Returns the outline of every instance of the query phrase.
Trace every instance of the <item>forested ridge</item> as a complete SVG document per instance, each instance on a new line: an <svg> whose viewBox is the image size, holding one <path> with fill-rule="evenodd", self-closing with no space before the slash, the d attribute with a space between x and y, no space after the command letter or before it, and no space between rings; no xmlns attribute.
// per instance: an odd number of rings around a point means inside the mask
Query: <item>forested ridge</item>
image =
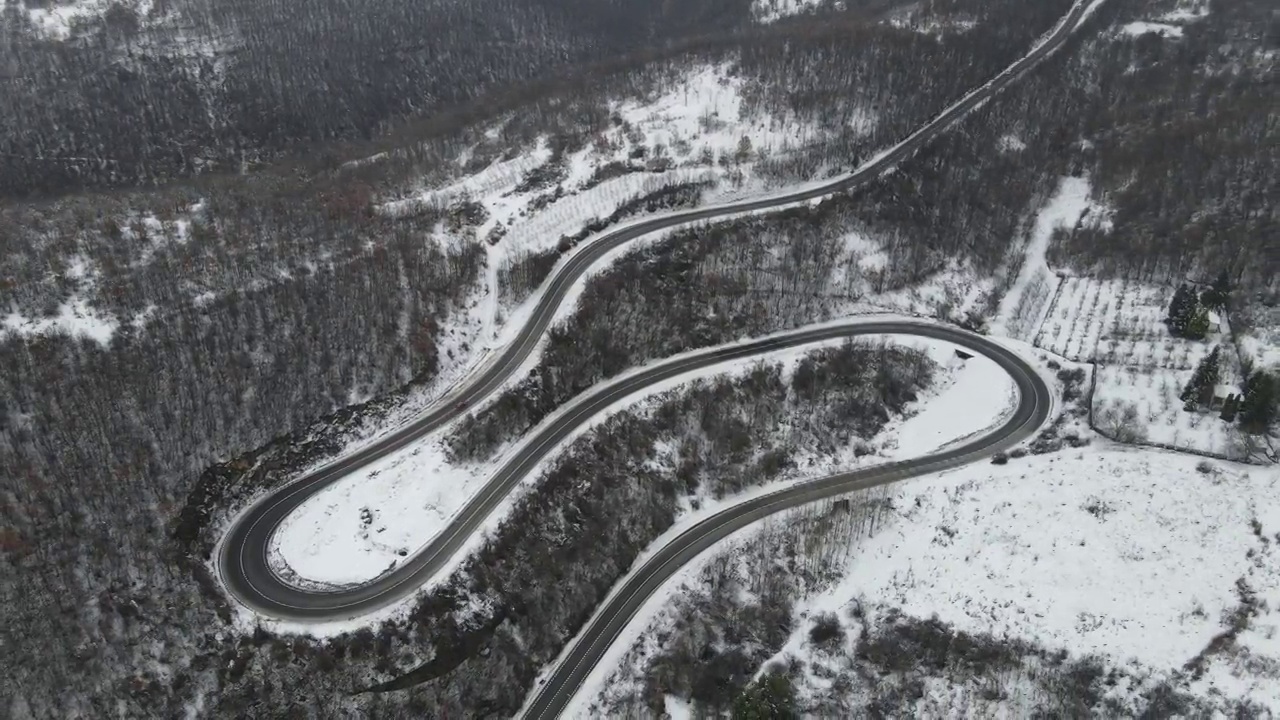
<svg viewBox="0 0 1280 720"><path fill-rule="evenodd" d="M748 2L447 2L364 6L219 3L194 8L175 0L134 24L119 11L61 41L30 32L18 3L4 5L0 37L0 195L43 197L0 206L0 311L47 317L77 297L117 324L108 344L66 335L0 336L0 535L7 711L12 717L167 716L183 713L272 715L303 707L318 718L360 710L416 717L442 706L468 716L508 710L537 667L473 660L424 690L338 701L338 693L396 675L438 652L449 635L494 619L455 616L437 635L412 622L383 634L365 630L329 644L262 633L240 638L194 577L175 532L201 471L239 473L272 438L330 439L337 410L434 376L449 359L440 327L471 301L484 267L477 239L437 231L449 214L435 208L397 218L373 212L375 204L434 174L479 137L507 88L609 57L659 58L505 107L501 130L475 168L548 132L567 148L586 143L610 121L607 100L660 89L692 61L729 59L750 81L746 112L787 112L830 130L820 143L764 157L759 164L779 182L852 167L1018 56L1069 3L933 3L937 13L978 19L973 29L936 36L890 26L858 28L800 18L743 43L715 33L746 31ZM1084 227L1059 234L1050 248L1053 263L1085 271L1166 279L1229 272L1245 298L1277 291L1277 131L1268 109L1277 38L1275 15L1259 0L1217 5L1176 39L1116 34L1115 25L1169 11L1172 3L1108 0L1083 35L902 167L860 193L777 215L700 228L628 256L588 285L582 310L552 332L544 372L477 418L459 457L481 457L590 383L644 359L822 318L845 300L913 286L958 260L982 276L1001 272L1031 216L1062 174L1089 173L1096 195L1114 210L1110 231ZM533 628L545 660L592 607L581 597L579 609L555 629ZM870 268L845 252L850 231L882 242L885 262ZM859 109L879 108L872 135L839 132ZM338 169L357 147L391 148L384 161ZM522 657L525 635L499 632L497 657ZM448 590L415 617L439 619L457 607ZM237 171L296 150L300 159L241 177ZM232 498L210 494L214 523ZM259 478L249 477L232 495L243 500ZM484 688L517 677L496 699ZM534 496L531 523L550 507ZM997 151L1010 136L1023 148ZM1001 286L979 308L994 308Z"/></svg>
<svg viewBox="0 0 1280 720"><path fill-rule="evenodd" d="M1078 271L1166 282L1188 277L1210 279L1223 271L1246 289L1239 300L1274 302L1280 268L1280 218L1267 199L1277 195L1277 130L1266 114L1253 111L1268 93L1260 77L1275 61L1243 65L1227 41L1257 19L1258 6L1245 6L1205 17L1181 43L1082 36L995 102L988 104L891 175L861 192L834 197L817 206L694 228L629 254L589 282L577 313L552 329L541 369L505 392L487 412L470 417L455 433L452 447L459 458L485 457L585 387L648 359L828 318L838 308L919 283L961 262L974 276L1002 279L966 313L941 301L935 314L963 325L993 314L1018 267L1008 265L1035 214L1064 174L1086 174L1096 181L1094 193L1114 209L1109 229L1082 225L1057 233L1049 249L1052 263ZM867 265L866 253L850 252L845 241L852 234L874 238L879 261ZM1110 21L1144 10L1143 4L1114 2L1099 11ZM1165 137L1179 152L1154 152L1150 136ZM1190 45L1207 54L1200 65L1185 60ZM1224 62L1237 68L1224 80L1213 69ZM1212 133L1204 133L1205 115L1221 120ZM1010 137L1019 140L1017 151L998 150ZM1152 152L1134 152L1125 139L1135 140Z"/></svg>
<svg viewBox="0 0 1280 720"><path fill-rule="evenodd" d="M748 23L750 0L696 0L675 6L660 0L441 0L361 4L311 0L302 12L296 3L174 0L160 3L114 3L107 12L79 17L69 38L56 38L38 31L26 9L58 6L54 0L12 0L0 6L0 78L7 100L0 109L0 152L7 160L0 175L0 195L59 192L80 187L150 184L200 171L229 170L309 143L370 137L395 120L449 107L581 63L697 33Z"/></svg>

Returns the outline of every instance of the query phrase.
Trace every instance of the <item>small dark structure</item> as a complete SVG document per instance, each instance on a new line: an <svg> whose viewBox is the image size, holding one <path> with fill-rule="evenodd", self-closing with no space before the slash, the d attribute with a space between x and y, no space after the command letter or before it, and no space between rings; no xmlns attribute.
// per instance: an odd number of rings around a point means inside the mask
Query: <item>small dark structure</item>
<svg viewBox="0 0 1280 720"><path fill-rule="evenodd" d="M955 349L955 355L961 359L966 360L972 358L974 354L959 349Z"/></svg>

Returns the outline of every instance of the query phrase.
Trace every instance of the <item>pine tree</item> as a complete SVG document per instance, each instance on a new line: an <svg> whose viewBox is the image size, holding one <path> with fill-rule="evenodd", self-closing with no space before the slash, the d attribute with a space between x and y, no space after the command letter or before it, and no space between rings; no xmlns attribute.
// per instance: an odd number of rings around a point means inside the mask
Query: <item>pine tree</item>
<svg viewBox="0 0 1280 720"><path fill-rule="evenodd" d="M1232 392L1225 400L1220 416L1222 420L1228 423L1233 423L1236 419L1240 403L1239 396Z"/></svg>
<svg viewBox="0 0 1280 720"><path fill-rule="evenodd" d="M1208 309L1196 303L1183 329L1183 336L1189 339L1198 340L1204 339L1208 335L1209 324Z"/></svg>
<svg viewBox="0 0 1280 720"><path fill-rule="evenodd" d="M1194 291L1184 284L1178 287L1171 301L1166 322L1171 333L1176 336L1183 336L1197 304L1197 300Z"/></svg>
<svg viewBox="0 0 1280 720"><path fill-rule="evenodd" d="M789 677L781 674L768 674L758 680L742 692L733 702L731 713L732 720L786 720L797 717L795 692Z"/></svg>
<svg viewBox="0 0 1280 720"><path fill-rule="evenodd" d="M1208 307L1220 310L1225 309L1229 302L1231 286L1227 272L1224 270L1219 275L1210 288L1206 290L1201 294L1200 299L1201 303Z"/></svg>
<svg viewBox="0 0 1280 720"><path fill-rule="evenodd" d="M1240 405L1239 411L1241 426L1247 431L1253 433L1265 433L1275 420L1277 412L1277 403L1280 403L1280 382L1270 373L1263 371L1257 371L1248 375L1243 399Z"/></svg>
<svg viewBox="0 0 1280 720"><path fill-rule="evenodd" d="M1207 400L1212 398L1212 393L1220 378L1220 347L1215 346L1213 350L1200 361L1195 370L1192 377L1179 396L1182 401L1186 403L1185 408L1192 409L1195 404L1205 404Z"/></svg>

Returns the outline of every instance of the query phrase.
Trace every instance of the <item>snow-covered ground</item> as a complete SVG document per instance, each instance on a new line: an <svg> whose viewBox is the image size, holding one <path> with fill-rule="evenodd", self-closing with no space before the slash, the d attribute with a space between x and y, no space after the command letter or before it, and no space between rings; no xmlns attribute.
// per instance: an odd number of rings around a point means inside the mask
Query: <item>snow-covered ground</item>
<svg viewBox="0 0 1280 720"><path fill-rule="evenodd" d="M55 313L37 317L21 314L16 307L0 308L0 344L9 336L28 337L37 335L60 334L90 339L107 346L120 324L117 319L92 307L83 296L91 293L97 281L96 269L81 255L69 257L60 275L51 274L46 281L62 283L70 288L72 295L58 305Z"/></svg>
<svg viewBox="0 0 1280 720"><path fill-rule="evenodd" d="M1166 38L1177 39L1183 36L1185 25L1203 18L1210 12L1208 0L1192 0L1188 2L1179 2L1174 9L1158 16L1151 21L1145 20L1131 22L1119 27L1119 34L1132 37L1148 34L1156 34Z"/></svg>
<svg viewBox="0 0 1280 720"><path fill-rule="evenodd" d="M1078 656L1092 653L1136 674L1174 675L1207 647L1241 603L1240 582L1258 599L1257 610L1228 653L1210 656L1204 678L1190 686L1202 697L1216 691L1249 698L1280 712L1280 647L1275 639L1280 626L1280 568L1274 549L1280 527L1280 471L1197 461L1174 453L1105 447L1015 459L1005 466L975 465L895 485L889 490L889 521L871 537L859 540L838 584L801 602L794 613L798 620L828 611L843 615L853 605L891 607L920 620L935 617L959 630L1032 643ZM801 658L805 669L797 683L801 698L831 687L831 658L810 644L808 623L800 621L776 659ZM661 599L639 622L633 621L623 637L633 641L644 629L658 630L666 619ZM587 717L614 666L592 675L598 682L576 700L577 717ZM693 564L659 592L666 598L699 576ZM717 548L729 551L733 540Z"/></svg>
<svg viewBox="0 0 1280 720"><path fill-rule="evenodd" d="M1196 460L1168 453L1129 451L1109 448L1021 458L1006 466L974 465L934 479L905 484L894 500L901 522L865 543L848 569L847 581L812 606L825 609L860 595L896 605L909 614L924 618L936 613L943 621L968 631L1027 638L1051 647L1176 668L1196 654L1220 628L1221 612L1235 604L1234 582L1249 572L1248 551L1257 544L1249 523L1260 505L1280 510L1275 494L1280 485L1276 472L1247 472L1231 466L1209 476L1195 471Z"/></svg>
<svg viewBox="0 0 1280 720"><path fill-rule="evenodd" d="M93 340L104 346L108 344L119 325L118 321L103 315L87 304L83 298L76 296L58 306L57 314L38 318L30 318L13 311L0 317L0 340L4 339L5 335L30 336L57 333L78 337L85 337Z"/></svg>
<svg viewBox="0 0 1280 720"><path fill-rule="evenodd" d="M1171 336L1164 322L1173 287L1147 284L1135 281L1072 277L1064 279L1035 339L1038 346L1074 361L1098 363L1094 408L1101 427L1111 412L1122 416L1126 407L1134 408L1127 423L1141 440L1227 455L1235 454L1233 426L1221 421L1216 413L1186 412L1179 397L1201 359L1216 346L1221 346L1221 385L1238 387L1242 378L1225 321L1202 342Z"/></svg>
<svg viewBox="0 0 1280 720"><path fill-rule="evenodd" d="M1028 341L1041 326L1049 309L1049 303L1058 288L1059 279L1050 269L1046 260L1046 253L1054 231L1060 228L1070 229L1083 224L1106 228L1110 226L1109 211L1090 200L1091 186L1088 177L1062 177L1054 194L1039 212L1033 229L1023 251L1023 261L1018 277L1003 299L996 317L991 324L991 333Z"/></svg>
<svg viewBox="0 0 1280 720"><path fill-rule="evenodd" d="M1272 297L1268 306L1261 298L1249 298L1237 299L1233 306L1233 310L1237 308L1244 316L1243 328L1237 338L1240 354L1259 369L1270 369L1280 373L1280 298Z"/></svg>
<svg viewBox="0 0 1280 720"><path fill-rule="evenodd" d="M49 3L43 7L39 6L26 8L26 14L31 26L46 37L61 40L69 38L76 24L99 19L112 5L106 0L76 0L72 2L59 2ZM136 11L139 16L145 15L153 3L149 0L142 2L125 2L124 6Z"/></svg>
<svg viewBox="0 0 1280 720"><path fill-rule="evenodd" d="M1120 32L1125 35L1132 36L1139 36L1147 34L1157 34L1167 38L1181 38L1184 30L1178 26L1169 24L1143 21L1136 21L1120 27Z"/></svg>
<svg viewBox="0 0 1280 720"><path fill-rule="evenodd" d="M924 349L943 369L930 391L915 404L907 418L896 421L882 431L871 455L856 456L852 447L831 456L798 458L789 482L793 483L853 468L924 455L966 439L998 425L1016 405L1016 389L1010 377L994 362L980 355L965 361L957 358L950 343L895 336L895 342ZM637 661L630 653L635 642L643 636L648 644L654 636L650 630L661 627L665 619L664 610L672 596L697 578L703 565L714 553L706 553L680 570L645 603L581 687L566 712L566 717L598 717L600 708L591 706L616 678L621 661L627 656L629 665ZM778 490L779 483L741 495L717 500L708 499L683 512L674 526L660 537L632 565L636 568L652 553L696 523L753 495ZM750 527L717 546L721 549L730 548L753 532Z"/></svg>
<svg viewBox="0 0 1280 720"><path fill-rule="evenodd" d="M752 6L752 13L757 22L764 23L770 23L782 18L809 11L822 5L823 0L754 0Z"/></svg>
<svg viewBox="0 0 1280 720"><path fill-rule="evenodd" d="M469 174L463 171L477 147L461 154L456 177L442 185L425 187L380 205L380 213L401 214L423 207L447 209L464 202L478 203L485 211L483 220L470 230L479 238L492 238L490 265L500 266L506 259L555 247L560 237L574 235L593 219L607 217L627 201L676 184L708 182L725 186L708 190L708 199L725 200L732 194L755 197L766 190L753 176L753 166L762 154L783 152L818 140L813 127L793 118L746 114L743 109L744 81L728 62L692 66L671 86L651 97L618 99L610 104L611 115L619 120L585 147L556 156L545 137L516 154L495 161ZM869 113L857 116L856 125L867 133L876 119ZM601 181L595 174L606 167L621 175ZM540 172L549 179L544 183L525 183Z"/></svg>
<svg viewBox="0 0 1280 720"><path fill-rule="evenodd" d="M337 585L361 582L379 576L430 541L524 442L514 443L486 464L452 465L447 458L443 442L449 429L444 429L339 481L307 502L281 525L271 549L273 567L298 582ZM910 457L956 439L955 430L976 422L975 432L995 424L1000 418L985 416L982 408L994 401L1004 409L1015 402L1012 383L996 363L979 356L959 364L950 344L891 335L900 344L925 348L944 367L964 366L961 376L968 382L954 384L943 378L938 387L949 387L940 404L924 403L920 415L910 420L912 431L891 436L881 450L890 457ZM610 407L556 448L564 447L612 414L644 405L648 400L700 378L745 372L759 361L792 365L815 348L840 343L835 341L793 348L743 361L737 361L696 371L655 385ZM844 457L811 459L804 474L860 462L850 447ZM692 504L706 509L714 506L714 499L698 497ZM966 420L957 426L953 416L963 413ZM548 462L554 462L555 450L548 455Z"/></svg>
<svg viewBox="0 0 1280 720"><path fill-rule="evenodd" d="M971 18L959 17L939 17L931 13L923 12L920 5L914 5L905 12L895 14L888 19L888 23L895 27L941 38L943 35L964 33L976 27L977 21Z"/></svg>

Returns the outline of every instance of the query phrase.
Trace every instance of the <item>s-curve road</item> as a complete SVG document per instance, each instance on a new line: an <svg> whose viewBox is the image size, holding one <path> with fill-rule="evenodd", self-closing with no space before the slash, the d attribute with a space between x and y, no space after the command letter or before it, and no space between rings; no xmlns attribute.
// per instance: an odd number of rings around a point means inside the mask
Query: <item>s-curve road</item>
<svg viewBox="0 0 1280 720"><path fill-rule="evenodd" d="M744 501L695 524L660 549L640 567L633 570L606 600L562 656L549 678L538 688L525 714L529 718L553 718L559 716L596 664L651 595L686 563L730 534L772 514L818 500L958 467L987 457L1011 447L1033 434L1046 420L1054 399L1044 379L1014 352L991 340L946 326L892 321L835 329L842 333L892 332L948 340L991 358L1010 374L1018 389L1019 403L1014 413L1000 427L981 437L928 456L827 476Z"/></svg>
<svg viewBox="0 0 1280 720"><path fill-rule="evenodd" d="M628 242L654 232L688 223L778 207L859 188L903 160L1053 51L1079 26L1086 10L1082 0L1062 19L1057 27L1022 59L951 106L906 139L849 175L823 185L767 199L727 204L656 217L615 230L578 249L550 278L530 319L512 343L468 385L434 411L360 451L309 474L259 500L235 519L218 550L220 576L231 594L248 607L269 616L300 622L350 618L379 608L407 596L439 570L541 457L574 429L613 402L665 378L724 361L796 345L870 333L900 333L950 340L987 355L1005 367L1019 383L1022 401L1015 418L994 434L942 454L863 473L824 479L787 491L784 497L768 496L781 505L745 504L719 525L701 524L674 545L679 548L664 567L675 567L730 529L783 507L869 484L883 483L968 462L1024 438L1047 413L1047 389L1031 369L1010 351L984 338L951 328L904 320L829 326L702 352L654 366L577 400L555 421L536 434L486 485L430 544L392 571L368 583L330 591L296 588L273 572L267 560L272 537L282 521L310 497L357 468L397 451L458 415L455 403L473 404L498 388L531 353L574 283L603 255ZM590 668L594 643L566 664L571 673L562 679L559 671L543 689L544 695L556 687L567 692L568 682ZM566 700L561 691L534 705L542 714ZM639 598L647 583L617 597ZM601 638L617 634L603 626Z"/></svg>
<svg viewBox="0 0 1280 720"><path fill-rule="evenodd" d="M288 486L283 493L268 497L241 516L223 542L220 555L221 576L231 591L246 605L277 618L299 621L315 621L353 617L380 608L408 595L438 573L499 504L563 440L612 405L659 382L714 365L797 346L868 335L899 334L947 340L992 358L1010 373L1017 384L1022 402L1013 418L996 432L946 453L894 465L880 471L881 482L935 471L980 457L1024 438L1044 421L1049 405L1048 389L1038 375L1012 351L984 337L949 326L909 319L854 320L839 324L806 329L683 355L597 388L572 402L566 409L529 438L431 542L391 572L365 584L327 591L298 588L279 579L268 564L268 551L274 529L296 503L294 497L306 495L309 486ZM825 481L819 487L845 492L845 484ZM810 497L793 490L786 497Z"/></svg>

